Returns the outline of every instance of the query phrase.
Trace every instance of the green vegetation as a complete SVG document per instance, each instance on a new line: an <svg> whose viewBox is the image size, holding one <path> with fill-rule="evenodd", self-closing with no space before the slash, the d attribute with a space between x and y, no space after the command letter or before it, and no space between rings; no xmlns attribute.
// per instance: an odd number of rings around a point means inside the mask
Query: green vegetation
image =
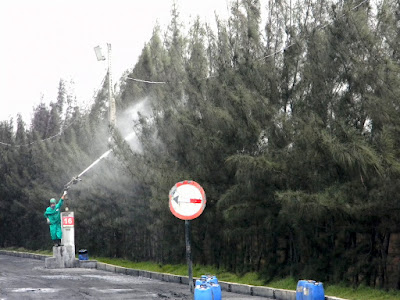
<svg viewBox="0 0 400 300"><path fill-rule="evenodd" d="M361 286L354 288L341 284L334 284L324 283L325 294L331 296L352 300L396 300L400 299L400 292L393 290L387 291L379 289L375 289L370 287ZM297 280L288 277L283 279L275 279L265 285L270 287L284 289L295 290L297 285Z"/></svg>
<svg viewBox="0 0 400 300"><path fill-rule="evenodd" d="M342 285L327 285L326 292L327 295L332 295L346 299L353 300L396 300L400 299L400 292L394 290L386 291L369 287L361 286L357 288L352 288Z"/></svg>
<svg viewBox="0 0 400 300"><path fill-rule="evenodd" d="M214 27L195 19L186 29L180 20L177 8L173 6L170 25L165 28L156 27L138 59L132 56L132 64L117 84L116 95L118 125L109 143L110 133L107 120L107 79L88 108L77 107L73 91L64 80L60 80L57 97L48 105L42 103L35 107L30 125L20 118L0 122L0 247L51 248L49 233L43 214L49 199L61 193L65 184L113 145L115 152L83 176L83 181L70 188L68 205L76 217L76 245L97 256L123 258L135 261L154 261L161 265L185 263L184 224L170 213L168 206L168 192L176 182L190 178L202 185L207 195L207 206L203 214L192 222L192 248L196 264L215 266L226 280L272 282L276 278L313 278L324 282L392 289L400 289L399 255L400 239L400 37L399 30L400 2L396 0L375 1L349 0L266 1L264 6L257 0L233 1L228 20L217 19ZM134 130L138 137L127 143L122 137ZM163 83L145 83L134 78ZM237 278L230 274L251 274ZM376 290L361 289L372 295Z"/></svg>
<svg viewBox="0 0 400 300"><path fill-rule="evenodd" d="M101 262L107 263L130 268L149 271L167 273L178 275L187 275L187 265L183 264L170 265L172 264L163 265L151 262L133 262L128 260L113 258L95 257L93 258ZM239 276L233 273L218 269L212 266L193 265L193 277L199 277L205 274L210 274L217 275L220 280L224 281L256 285L264 285L263 282L256 273L247 273L242 276Z"/></svg>

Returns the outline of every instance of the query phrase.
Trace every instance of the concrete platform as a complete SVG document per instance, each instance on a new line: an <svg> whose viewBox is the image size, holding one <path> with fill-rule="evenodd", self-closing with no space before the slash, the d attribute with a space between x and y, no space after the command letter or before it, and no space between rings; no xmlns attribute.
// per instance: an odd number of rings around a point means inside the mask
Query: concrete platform
<svg viewBox="0 0 400 300"><path fill-rule="evenodd" d="M45 267L50 269L65 268L73 268L77 266L78 264L77 260L75 259L74 250L71 246L59 246L57 247L53 247L53 257L51 257L45 258Z"/></svg>

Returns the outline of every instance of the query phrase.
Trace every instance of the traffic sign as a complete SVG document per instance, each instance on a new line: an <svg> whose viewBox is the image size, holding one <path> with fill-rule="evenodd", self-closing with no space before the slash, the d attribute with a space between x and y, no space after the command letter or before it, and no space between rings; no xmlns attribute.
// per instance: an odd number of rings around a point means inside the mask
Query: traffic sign
<svg viewBox="0 0 400 300"><path fill-rule="evenodd" d="M176 183L169 193L169 206L172 213L174 215L178 218L184 220L191 220L196 218L201 215L206 205L206 198L205 193L203 189L198 183L194 181L190 181L186 180L181 182Z"/></svg>

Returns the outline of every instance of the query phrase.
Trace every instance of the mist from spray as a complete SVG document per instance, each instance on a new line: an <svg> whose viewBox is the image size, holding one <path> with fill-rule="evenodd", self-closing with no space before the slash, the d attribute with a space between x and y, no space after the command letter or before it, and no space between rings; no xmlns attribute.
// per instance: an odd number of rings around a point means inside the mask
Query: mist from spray
<svg viewBox="0 0 400 300"><path fill-rule="evenodd" d="M139 152L140 154L143 150L138 134L140 128L140 124L139 122L141 118L150 118L152 113L151 105L151 101L149 97L145 97L145 98L137 102L133 105L125 110L123 113L118 116L118 123L117 127L121 134L125 136L125 140L134 152Z"/></svg>
<svg viewBox="0 0 400 300"><path fill-rule="evenodd" d="M142 100L138 102L131 107L124 111L118 121L118 125L117 127L122 134L125 138L124 139L132 149L133 151L137 152L141 152L142 148L137 133L134 129L138 124L140 117L149 117L151 113L150 101L147 97ZM81 176L82 176L110 154L114 149L110 149L105 152L97 159L79 174L66 184L68 187L72 184L77 182Z"/></svg>

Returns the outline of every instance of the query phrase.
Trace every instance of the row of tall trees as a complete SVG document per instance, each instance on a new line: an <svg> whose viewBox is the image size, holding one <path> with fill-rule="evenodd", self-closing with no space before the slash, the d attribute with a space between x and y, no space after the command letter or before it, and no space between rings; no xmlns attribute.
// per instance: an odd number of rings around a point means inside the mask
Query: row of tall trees
<svg viewBox="0 0 400 300"><path fill-rule="evenodd" d="M189 29L182 26L177 8L173 6L170 25L165 29L156 27L133 69L121 79L119 92L116 96L119 119L126 118L127 112L136 111L129 123L121 121L110 145L108 141L106 89L100 90L90 111L82 111L67 100L61 81L59 96L49 107L42 105L36 108L31 127L27 129L19 117L16 130L9 121L0 123L0 140L13 146L0 147L0 246L23 246L33 248L48 246L47 230L42 217L46 201L74 175L113 145L115 154L87 174L79 185L73 187L68 205L75 210L77 221L77 244L95 254L171 263L184 261L184 226L168 210L168 191L175 183L184 179L197 180L207 193L207 210L192 224L195 262L214 265L238 273L257 271L267 281L276 276L308 277L323 281L400 288L400 202L398 185L400 177L399 145L400 141L400 74L398 47L400 40L398 30L400 7L395 0L378 1L268 1L263 8L258 0L233 1L229 20L216 19L216 28L195 19ZM118 133L136 130L141 146L132 148ZM127 77L165 83L149 84L132 80ZM137 110L144 103L151 108L151 113ZM40 141L60 132L58 137L46 141Z"/></svg>

